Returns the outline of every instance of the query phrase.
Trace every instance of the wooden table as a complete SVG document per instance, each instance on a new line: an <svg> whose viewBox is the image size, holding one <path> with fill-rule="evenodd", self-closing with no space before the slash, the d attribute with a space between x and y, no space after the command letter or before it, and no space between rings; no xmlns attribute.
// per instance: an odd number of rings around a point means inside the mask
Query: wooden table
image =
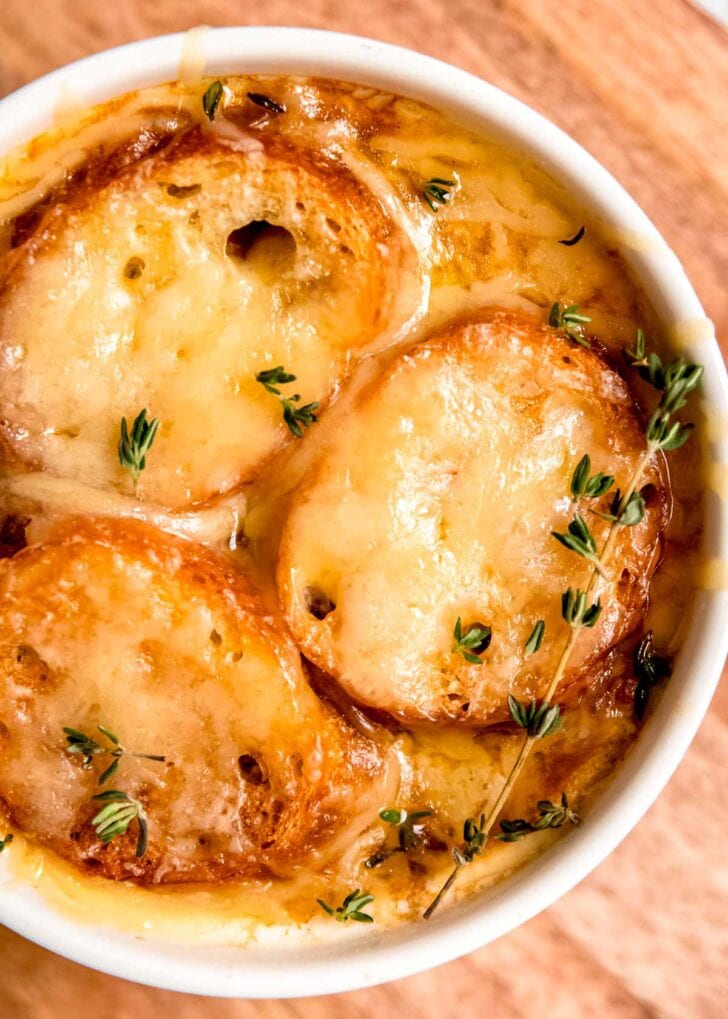
<svg viewBox="0 0 728 1019"><path fill-rule="evenodd" d="M720 335L728 338L728 138L725 115L728 90L728 36L719 26L683 0L415 0L403 4L384 0L305 0L207 0L115 0L4 0L0 6L0 95L53 68L102 48L152 35L207 24L291 24L339 29L400 43L455 63L495 83L546 114L594 153L635 196L679 255ZM589 1015L618 1019L649 1016L706 1019L726 1015L728 995L727 945L728 875L726 860L728 690L723 685L691 750L666 791L628 840L587 880L555 906L514 933L458 962L398 983L336 997L261 1003L207 1000L134 986L66 962L0 928L0 1015L37 1019L84 1014L110 1019L167 1015L182 1019L304 1016L308 1019L370 1016L469 1017L569 1019Z"/></svg>

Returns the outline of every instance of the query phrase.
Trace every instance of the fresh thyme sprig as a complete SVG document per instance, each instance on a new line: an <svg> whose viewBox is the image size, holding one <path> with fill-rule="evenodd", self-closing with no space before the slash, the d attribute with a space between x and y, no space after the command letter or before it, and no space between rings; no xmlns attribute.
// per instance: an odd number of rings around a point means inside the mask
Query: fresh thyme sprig
<svg viewBox="0 0 728 1019"><path fill-rule="evenodd" d="M562 611L569 630L555 669L539 707L541 711L548 710L561 684L572 653L583 629L596 625L601 610L600 599L588 604L595 588L605 576L605 566L609 561L619 529L624 526L623 513L634 501L646 469L655 452L676 449L689 438L693 426L672 420L672 415L685 405L687 395L697 387L703 372L702 366L687 364L681 358L666 366L652 355L646 356L644 338L638 332L632 364L647 371L647 379L661 394L660 403L645 427L646 446L621 497L598 555L580 523L566 535L551 532L561 543L590 561L592 569L585 591L569 589L562 597ZM479 822L467 821L465 831L475 841L466 841L466 851L453 849L454 866L440 890L423 915L424 920L430 918L454 883L461 869L482 852L490 832L506 802L538 737L529 733L529 727L519 722L525 730L523 742L501 790L487 813L481 813ZM641 648L641 662L635 669L651 689L657 666L648 641ZM635 710L644 712L648 691L635 699ZM518 718L528 722L524 706L516 702ZM576 537L578 548L563 538Z"/></svg>
<svg viewBox="0 0 728 1019"><path fill-rule="evenodd" d="M446 205L453 198L452 189L458 185L456 180L434 177L422 184L422 197L433 213L437 213L438 207Z"/></svg>
<svg viewBox="0 0 728 1019"><path fill-rule="evenodd" d="M340 922L345 922L351 920L368 923L373 922L374 917L362 911L368 904L374 901L374 896L356 889L347 895L344 899L341 906L332 907L320 899L315 899L321 908L328 914Z"/></svg>
<svg viewBox="0 0 728 1019"><path fill-rule="evenodd" d="M8 846L14 841L14 837L12 833L8 833L4 838L0 838L0 853L2 853L5 849Z"/></svg>
<svg viewBox="0 0 728 1019"><path fill-rule="evenodd" d="M560 828L568 823L576 825L580 820L579 816L570 808L565 791L562 793L560 805L556 805L547 800L538 801L537 808L540 818L535 822L530 822L524 819L500 820L501 833L491 837L500 841L509 843L514 842L531 833L548 829Z"/></svg>
<svg viewBox="0 0 728 1019"><path fill-rule="evenodd" d="M687 395L696 388L702 378L703 366L687 364L681 359L655 375L652 385L663 393L660 402L648 422L646 433L648 448L653 452L658 450L670 451L681 447L689 438L694 428L694 424L671 420L673 413L685 406Z"/></svg>
<svg viewBox="0 0 728 1019"><path fill-rule="evenodd" d="M461 617L458 617L453 631L454 641L452 648L452 653L460 653L469 663L481 665L483 661L480 656L487 650L490 645L492 637L491 627L475 622L463 630Z"/></svg>
<svg viewBox="0 0 728 1019"><path fill-rule="evenodd" d="M557 301L550 308L548 324L554 328L561 329L569 339L585 348L589 349L591 344L584 334L583 326L591 321L591 317L580 312L580 305L563 306Z"/></svg>
<svg viewBox="0 0 728 1019"><path fill-rule="evenodd" d="M159 420L155 418L148 422L146 407L136 417L129 432L126 418L121 418L120 431L120 438L118 444L118 456L121 466L129 472L133 480L135 494L137 493L139 476L146 466L146 456L152 446L159 427Z"/></svg>
<svg viewBox="0 0 728 1019"><path fill-rule="evenodd" d="M703 366L686 363L682 358L665 365L657 353L646 354L646 342L644 332L638 328L635 343L635 351L624 351L624 356L630 366L634 367L642 379L659 391L669 393L670 411L681 409L686 403L685 396L696 387L703 373Z"/></svg>
<svg viewBox="0 0 728 1019"><path fill-rule="evenodd" d="M315 413L319 406L319 402L314 402L301 406L297 406L301 398L298 393L286 398L277 387L295 381L297 376L286 371L282 365L274 368L258 372L255 377L256 381L262 384L267 391L278 398L282 407L284 421L293 435L299 438L303 436L302 426L306 429L319 420Z"/></svg>
<svg viewBox="0 0 728 1019"><path fill-rule="evenodd" d="M463 843L451 850L454 865L445 882L423 914L424 919L430 919L464 867L471 863L475 857L481 855L487 842L491 828L515 781L516 766L514 766L495 805L487 815L483 811L478 818L470 818L465 821L463 831ZM559 707L545 701L538 705L533 702L529 705L521 704L509 694L508 703L512 719L526 731L526 738L516 763L524 761L530 747L538 740L553 734L561 728L562 720Z"/></svg>
<svg viewBox="0 0 728 1019"><path fill-rule="evenodd" d="M224 94L224 87L218 79L210 85L202 96L202 107L205 114L210 122L214 121L219 106Z"/></svg>
<svg viewBox="0 0 728 1019"><path fill-rule="evenodd" d="M604 577L604 571L597 550L596 540L590 530L588 525L582 516L576 512L572 521L569 523L567 533L552 531L551 535L569 550L587 559L600 574Z"/></svg>
<svg viewBox="0 0 728 1019"><path fill-rule="evenodd" d="M99 777L98 784L102 785L115 774L119 767L121 757L128 756L164 763L166 756L141 753L127 750L121 745L118 737L106 727L99 724L96 728L113 746L106 746L79 730L69 727L64 727L63 731L67 742L66 751L70 754L82 754L84 758L83 763L83 768L91 768L95 754L104 754L112 757L113 761Z"/></svg>
<svg viewBox="0 0 728 1019"><path fill-rule="evenodd" d="M669 658L655 654L653 647L653 631L648 631L642 638L634 651L633 662L638 683L634 695L634 709L637 720L642 721L645 715L648 702L653 688L664 678L668 677L671 672L671 663Z"/></svg>
<svg viewBox="0 0 728 1019"><path fill-rule="evenodd" d="M396 853L406 853L419 847L422 843L423 828L420 823L423 818L432 816L432 811L426 810L410 812L393 808L387 808L379 812L380 819L395 827L397 834L397 844L392 847L383 846L365 861L364 866L368 869L372 869L378 866Z"/></svg>
<svg viewBox="0 0 728 1019"><path fill-rule="evenodd" d="M665 365L659 355L654 352L647 354L644 331L637 329L634 351L628 350L624 352L626 362L636 369L641 378L662 394L660 401L648 422L646 432L648 447L653 453L658 450L669 451L679 448L688 440L694 425L672 420L672 415L686 405L687 397L700 383L704 371L703 366L687 363L682 357Z"/></svg>
<svg viewBox="0 0 728 1019"><path fill-rule="evenodd" d="M105 803L101 810L95 815L91 822L101 842L105 844L117 836L126 832L132 822L136 820L138 825L138 834L135 855L139 858L145 855L148 845L148 828L146 815L142 804L121 790L108 790L92 796L93 800Z"/></svg>
<svg viewBox="0 0 728 1019"><path fill-rule="evenodd" d="M538 620L533 629L525 644L525 650L528 655L535 653L540 649L543 639L545 631L545 620Z"/></svg>

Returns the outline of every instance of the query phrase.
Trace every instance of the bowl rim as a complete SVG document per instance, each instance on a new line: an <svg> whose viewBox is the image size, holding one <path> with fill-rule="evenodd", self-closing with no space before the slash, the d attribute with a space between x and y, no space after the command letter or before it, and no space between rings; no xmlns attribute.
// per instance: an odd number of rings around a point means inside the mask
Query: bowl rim
<svg viewBox="0 0 728 1019"><path fill-rule="evenodd" d="M671 682L631 753L599 799L599 810L589 821L494 890L450 906L429 922L386 930L346 931L337 943L270 947L224 948L148 940L100 925L82 924L59 913L28 886L0 879L0 923L61 956L111 975L162 988L204 995L247 998L296 997L348 991L405 977L470 953L532 918L572 888L605 859L647 811L683 757L707 709L728 652L728 590L700 590ZM625 256L665 325L681 324L684 347L706 365L703 404L721 427L728 419L728 378L718 345L698 299L677 258L633 199L593 157L549 120L495 86L449 64L402 47L362 37L315 29L258 26L203 29L151 38L100 52L54 71L21 88L0 102L0 153L51 127L60 102L71 95L86 107L132 90L178 78L191 54L204 58L204 74L284 73L338 78L390 90L434 105L523 151L576 194L603 222L620 231ZM706 553L724 564L728 558L728 513L725 496L710 490L706 498ZM718 435L710 448L714 463L728 465L728 438Z"/></svg>

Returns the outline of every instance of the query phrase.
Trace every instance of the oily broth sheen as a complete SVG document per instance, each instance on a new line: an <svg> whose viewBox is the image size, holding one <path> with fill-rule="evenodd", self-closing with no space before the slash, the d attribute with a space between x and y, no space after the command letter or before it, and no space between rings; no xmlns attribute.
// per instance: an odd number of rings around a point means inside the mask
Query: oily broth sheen
<svg viewBox="0 0 728 1019"><path fill-rule="evenodd" d="M552 302L584 305L593 319L589 330L612 353L631 343L638 325L644 328L654 347L667 350L667 338L616 250L616 240L542 170L519 154L464 128L429 106L366 87L317 79L224 77L229 115L237 130L257 130L265 117L283 138L336 154L391 215L420 254L420 268L403 274L400 310L390 335L356 367L346 386L334 386L332 401L345 408L398 350L454 319L490 305L546 315ZM416 918L437 890L451 864L447 846L459 841L462 822L495 796L517 751L518 739L501 733L422 725L394 731L366 726L399 757L402 783L396 806L435 811L433 846L412 865L401 853L376 870L365 870L361 863L381 842L385 826L377 821L322 871L285 880L152 890L88 878L18 835L5 859L0 891L18 881L31 882L58 907L89 923L102 915L128 931L220 943L260 942L284 930L308 937L357 937L357 925L329 924L314 901L319 896L337 904L349 889L361 886L374 894L376 923L386 925ZM315 449L313 432L306 441L283 448L251 485L213 505L178 513L163 506L142 506L123 492L108 492L50 474L4 469L0 487L3 511L30 517L29 540L40 540L49 523L72 513L130 516L204 543L252 572L271 611L277 602L273 580L279 533L288 500ZM16 218L31 215L34 206L100 153L109 153L150 126L164 133L206 124L199 99L209 83L187 72L184 82L147 89L79 114L68 105L52 129L0 162L0 236L7 250ZM586 697L567 716L564 730L533 753L509 802L508 817L530 817L537 799L557 800L563 789L582 814L633 741L631 653L634 640L610 652ZM645 626L654 629L657 646L676 653L701 571L697 546L702 524L700 445L694 440L670 457L673 509ZM494 844L462 874L454 898L494 885L552 843L561 833L544 832L512 845ZM433 176L456 180L455 199L433 215L420 198L421 183ZM268 94L286 107L286 115L275 119L245 101L247 91ZM586 236L574 247L558 244L584 225ZM635 389L637 400L651 399L647 389ZM316 427L325 435L326 414ZM678 335L695 332L685 324Z"/></svg>

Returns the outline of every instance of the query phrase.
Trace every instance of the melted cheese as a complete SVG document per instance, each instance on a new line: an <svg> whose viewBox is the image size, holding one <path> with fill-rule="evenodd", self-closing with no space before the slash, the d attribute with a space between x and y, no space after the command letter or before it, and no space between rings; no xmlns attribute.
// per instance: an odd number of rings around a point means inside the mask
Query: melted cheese
<svg viewBox="0 0 728 1019"><path fill-rule="evenodd" d="M55 477L43 471L24 474L13 474L6 478L0 478L0 495L5 511L19 515L31 514L32 525L27 536L32 543L40 538L48 524L78 513L79 507L92 516L129 518L148 522L164 531L216 548L236 550L245 514L245 495L239 492L219 500L213 505L203 510L174 513L124 494L102 489L77 481Z"/></svg>
<svg viewBox="0 0 728 1019"><path fill-rule="evenodd" d="M508 718L507 694L529 701L547 687L566 636L561 614L561 592L587 585L588 564L555 542L550 532L565 529L570 516L569 479L584 450L589 449L594 465L623 479L632 477L644 452L643 434L624 383L594 352L584 352L528 317L497 311L479 323L457 326L426 341L386 367L381 382L366 390L346 428L335 427L316 464L300 483L283 534L279 580L287 616L305 654L341 682L355 699L405 719L458 720L473 724ZM571 661L563 689L584 684L593 662L635 625L644 611L655 542L665 520L660 495L638 529L622 528L614 554L620 570L599 591L605 607L599 627L585 633ZM465 628L477 621L493 626L493 645L478 665L452 652L454 621L460 616ZM531 660L523 646L537 619L547 623L546 649ZM609 524L591 521L598 545L603 544ZM645 472L644 482L662 485L655 465ZM608 512L610 496L597 505Z"/></svg>

